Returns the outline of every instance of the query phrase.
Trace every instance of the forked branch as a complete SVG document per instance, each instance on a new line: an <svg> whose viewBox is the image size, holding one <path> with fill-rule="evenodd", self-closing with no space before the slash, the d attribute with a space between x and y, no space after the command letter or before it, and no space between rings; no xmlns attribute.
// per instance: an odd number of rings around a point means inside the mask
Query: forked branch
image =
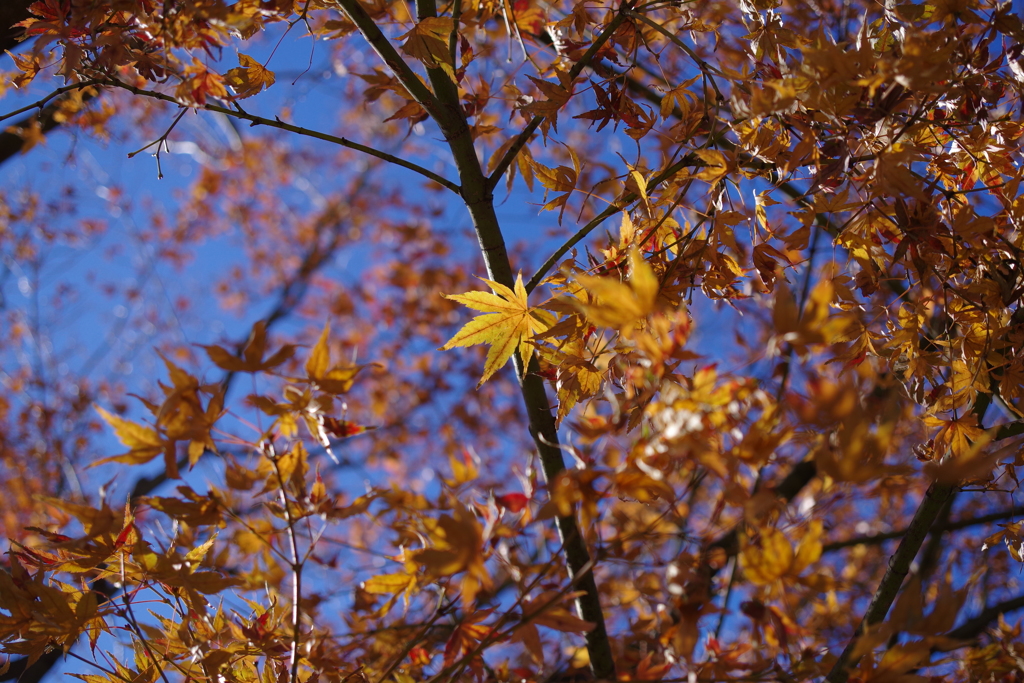
<svg viewBox="0 0 1024 683"><path fill-rule="evenodd" d="M350 140L311 129L287 123L278 119L270 119L220 105L207 103L202 105L195 105L197 109L218 113L238 119L247 121L253 126L266 126L327 142L371 156L415 172L435 182L456 194L460 194L459 186L445 178L423 167L402 158ZM180 102L168 94L147 90L113 79L109 78L82 83L56 90L45 98L25 108L0 116L0 121L44 104L57 95L70 89L89 87L96 84L119 88L140 96L160 100L180 106Z"/></svg>
<svg viewBox="0 0 1024 683"><path fill-rule="evenodd" d="M926 492L905 535L895 553L890 559L888 568L872 599L860 625L837 660L826 678L826 683L846 683L849 677L849 669L857 664L858 658L853 656L859 639L874 625L884 620L903 583L915 558L939 513L958 486L950 484L933 483Z"/></svg>
<svg viewBox="0 0 1024 683"><path fill-rule="evenodd" d="M461 196L470 214L490 279L511 288L515 281L506 246L494 206L493 185L483 173L467 120L459 99L458 87L442 69L427 69L434 92L425 108L442 131L452 153L461 180ZM616 671L594 574L592 561L576 517L572 515L556 518L569 572L576 581L581 594L575 601L581 617L596 626L585 635L592 669L596 678L615 681ZM565 469L554 416L536 358L531 359L528 367L523 367L520 358L515 355L514 362L528 416L530 428L547 480L554 481ZM340 0L350 17L385 62L403 82L419 77L403 75L408 66L354 0ZM437 15L436 3L432 0L417 0L417 14L420 20ZM624 19L620 13L602 34L604 42Z"/></svg>

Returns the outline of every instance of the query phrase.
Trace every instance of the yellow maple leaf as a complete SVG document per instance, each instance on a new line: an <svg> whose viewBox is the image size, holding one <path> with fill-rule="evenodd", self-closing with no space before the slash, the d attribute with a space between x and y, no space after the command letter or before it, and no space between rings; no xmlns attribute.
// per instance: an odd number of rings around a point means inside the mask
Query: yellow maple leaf
<svg viewBox="0 0 1024 683"><path fill-rule="evenodd" d="M707 182L713 187L723 178L727 176L735 167L735 163L733 159L722 152L717 150L707 150L701 149L694 152L705 164L695 175L696 178Z"/></svg>
<svg viewBox="0 0 1024 683"><path fill-rule="evenodd" d="M483 344L491 345L485 363L484 373L477 386L481 385L503 366L517 349L525 367L531 354L529 341L531 337L548 329L553 323L553 317L545 311L530 308L527 301L527 295L520 272L512 289L491 280L481 279L493 289L494 293L477 291L445 296L470 308L485 313L475 317L455 334L440 350Z"/></svg>
<svg viewBox="0 0 1024 683"><path fill-rule="evenodd" d="M756 585L769 585L787 575L791 570L794 559L793 547L782 532L774 528L769 527L761 531L760 546L744 542L739 558L745 577L752 583Z"/></svg>
<svg viewBox="0 0 1024 683"><path fill-rule="evenodd" d="M415 551L410 558L422 567L428 576L435 578L466 572L461 581L461 593L465 604L473 603L478 592L492 588L492 581L486 566L484 553L485 545L484 530L471 512L461 503L454 506L453 515L442 515L429 532L434 546Z"/></svg>
<svg viewBox="0 0 1024 683"><path fill-rule="evenodd" d="M95 406L96 410L105 421L113 428L117 437L123 444L131 449L128 453L103 459L93 464L97 465L111 462L126 462L134 464L145 464L164 452L167 448L167 444L157 431L153 428L135 423L110 413L99 406Z"/></svg>
<svg viewBox="0 0 1024 683"><path fill-rule="evenodd" d="M576 280L597 300L592 304L579 306L589 321L598 326L614 328L627 332L654 311L657 298L660 287L660 283L651 266L645 262L638 250L632 249L629 255L630 272L628 284L624 283L613 277L606 277L579 275Z"/></svg>

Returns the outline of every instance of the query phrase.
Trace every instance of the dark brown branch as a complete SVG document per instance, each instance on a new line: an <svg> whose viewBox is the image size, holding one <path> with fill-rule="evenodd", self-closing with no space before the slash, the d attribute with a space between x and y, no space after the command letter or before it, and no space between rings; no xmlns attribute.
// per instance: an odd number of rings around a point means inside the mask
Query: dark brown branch
<svg viewBox="0 0 1024 683"><path fill-rule="evenodd" d="M14 25L31 17L28 8L33 0L3 0L0 4L0 51L13 51L20 45L23 29Z"/></svg>
<svg viewBox="0 0 1024 683"><path fill-rule="evenodd" d="M977 615L946 634L946 637L957 640L968 641L972 640L978 636L994 621L1000 616L1009 612L1024 608L1024 595L1022 595L988 607L983 610Z"/></svg>
<svg viewBox="0 0 1024 683"><path fill-rule="evenodd" d="M270 119L214 104L206 104L195 107L199 109L219 113L235 118L247 121L253 126L266 126L335 144L388 162L415 172L458 194L461 190L458 186L445 178L429 170L402 158L341 137L286 123L278 119ZM145 90L113 79L99 81L106 85L123 89L138 95L172 103L180 106L179 102L172 96L157 92Z"/></svg>
<svg viewBox="0 0 1024 683"><path fill-rule="evenodd" d="M426 89L356 0L338 0L369 43L441 129L452 153L461 183L461 195L471 217L489 278L510 288L514 286L515 279L494 205L493 188L483 173L467 120L459 99L458 87L441 68L426 69L434 93ZM575 600L581 617L596 626L585 635L592 669L597 679L616 680L616 671L590 555L574 514L558 518L556 523L563 542L567 566L582 594ZM554 481L565 469L554 417L536 359L532 357L527 368L516 354L514 362L528 416L530 432L534 439L547 480ZM419 20L438 15L434 0L417 0L416 8Z"/></svg>
<svg viewBox="0 0 1024 683"><path fill-rule="evenodd" d="M858 658L853 656L858 641L870 627L883 621L898 593L914 559L917 555L935 520L957 487L949 484L933 483L926 492L905 535L896 551L890 559L887 570L880 583L859 626L826 678L826 683L844 683L848 680L851 667L856 666Z"/></svg>
<svg viewBox="0 0 1024 683"><path fill-rule="evenodd" d="M594 59L598 52L627 18L628 6L625 2L622 8L601 32L581 58L569 71L568 78L570 85ZM487 184L488 191L494 189L502 176L543 121L545 117L539 115L534 117L520 133L498 163L488 179Z"/></svg>
<svg viewBox="0 0 1024 683"><path fill-rule="evenodd" d="M895 531L857 536L823 545L823 553L828 553L859 545L877 545L893 539L900 538L906 534L907 528ZM948 532L1012 518L1022 513L1019 508L1009 508L992 513L935 526L937 530Z"/></svg>

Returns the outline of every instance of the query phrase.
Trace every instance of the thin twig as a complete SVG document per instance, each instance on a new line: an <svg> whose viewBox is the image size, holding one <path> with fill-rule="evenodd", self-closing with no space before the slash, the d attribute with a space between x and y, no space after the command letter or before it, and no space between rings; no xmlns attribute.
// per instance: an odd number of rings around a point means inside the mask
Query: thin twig
<svg viewBox="0 0 1024 683"><path fill-rule="evenodd" d="M639 198L639 194L627 192L617 201L609 206L576 232L551 255L534 274L526 285L526 289L528 293L532 292L544 279L551 270L570 249L585 238L602 223L610 217L622 211ZM704 164L694 155L688 154L652 178L647 185L647 191L652 190L687 166L694 166Z"/></svg>
<svg viewBox="0 0 1024 683"><path fill-rule="evenodd" d="M901 538L907 533L907 529L901 529L897 531L862 535L824 545L822 552L828 553L859 545L877 545L893 539ZM940 530L945 532L954 531L1012 518L1020 514L1022 509L1015 507L984 515L935 526L935 530Z"/></svg>
<svg viewBox="0 0 1024 683"><path fill-rule="evenodd" d="M144 637L134 613L130 597L132 591L125 590L122 596L126 611L126 620L140 642L152 662L153 666L157 667L160 677L164 683L169 683L166 673L161 665L159 664L148 640ZM126 587L127 583L125 564L125 551L123 550L119 553L120 560L121 585Z"/></svg>
<svg viewBox="0 0 1024 683"><path fill-rule="evenodd" d="M338 3L366 40L415 101L422 106L433 119L443 118L443 108L435 94L430 91L419 77L405 61L362 6L357 0L338 0Z"/></svg>
<svg viewBox="0 0 1024 683"><path fill-rule="evenodd" d="M295 528L296 521L292 514L286 488L286 483L282 474L278 457L272 444L268 444L263 448L264 454L272 464L279 485L280 499L286 524L286 535L288 539L291 558L290 567L292 574L292 634L290 652L290 683L298 683L299 647L301 635L301 605L303 564L300 556Z"/></svg>
<svg viewBox="0 0 1024 683"><path fill-rule="evenodd" d="M537 115L523 129L495 167L487 180L488 190L493 190L500 180L502 176L546 117ZM570 84L575 80L590 63L611 36L626 19L629 3L624 3L622 8L601 32L581 58L569 71L568 80Z"/></svg>
<svg viewBox="0 0 1024 683"><path fill-rule="evenodd" d="M697 64L701 71L709 80L720 102L725 101L724 97L712 75L724 76L722 72L702 59L677 36L644 14L636 11L626 11L627 16L640 21L656 30L687 54Z"/></svg>
<svg viewBox="0 0 1024 683"><path fill-rule="evenodd" d="M332 143L388 162L415 172L433 181L457 194L461 194L459 186L443 177L423 167L399 157L341 137L286 123L277 118L270 119L214 104L195 105L197 109L219 113L239 119L249 121L252 126L267 126ZM146 90L112 79L107 79L99 82L101 84L124 89L134 94L181 105L174 97L162 93Z"/></svg>
<svg viewBox="0 0 1024 683"><path fill-rule="evenodd" d="M94 80L85 81L58 88L54 90L44 97L31 104L10 112L6 114L0 115L0 122L32 110L41 108L52 99L64 93L85 88L104 83L103 80L92 79Z"/></svg>

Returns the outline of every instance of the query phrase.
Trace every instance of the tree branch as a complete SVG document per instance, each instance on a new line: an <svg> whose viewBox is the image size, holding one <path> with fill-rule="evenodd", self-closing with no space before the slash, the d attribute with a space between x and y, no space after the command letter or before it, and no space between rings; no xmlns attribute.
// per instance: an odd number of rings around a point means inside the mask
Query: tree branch
<svg viewBox="0 0 1024 683"><path fill-rule="evenodd" d="M825 679L827 683L847 683L850 668L856 665L859 658L853 656L858 641L872 625L882 622L900 589L913 561L930 530L934 521L957 486L948 484L932 483L926 492L905 535L895 553L890 559L888 568L871 601L861 623Z"/></svg>
<svg viewBox="0 0 1024 683"><path fill-rule="evenodd" d="M995 620L1000 616L1009 612L1024 608L1024 595L1022 595L985 608L977 615L946 634L945 637L957 640L969 641L977 637Z"/></svg>
<svg viewBox="0 0 1024 683"><path fill-rule="evenodd" d="M612 204L576 232L551 255L546 260L534 274L526 285L526 289L529 294L541 283L548 273L570 249L584 239L603 222L612 216L625 209L640 197L636 193L628 192L622 196L620 200ZM701 166L705 164L692 154L688 154L652 178L647 185L647 190L652 190L684 168L690 166Z"/></svg>
<svg viewBox="0 0 1024 683"><path fill-rule="evenodd" d="M624 3L621 9L601 32L581 58L571 68L569 72L569 82L572 83L592 61L600 50L612 35L627 18L627 12L633 3ZM502 176L543 121L545 117L540 115L534 117L520 133L505 153L487 180L488 190L493 190Z"/></svg>
<svg viewBox="0 0 1024 683"><path fill-rule="evenodd" d="M907 529L902 529L897 531L855 536L845 540L833 542L823 546L823 553L828 553L859 545L877 545L903 536L907 533ZM935 530L940 530L944 532L955 531L996 521L1012 518L1022 513L1019 508L1009 508L997 512L939 525L936 525Z"/></svg>
<svg viewBox="0 0 1024 683"><path fill-rule="evenodd" d="M51 100L71 91L80 90L96 85L104 84L104 80L95 80L85 81L62 87L56 89L37 101L12 111L0 116L0 122L33 110L40 109Z"/></svg>
<svg viewBox="0 0 1024 683"><path fill-rule="evenodd" d="M197 109L219 113L249 122L253 126L266 126L325 141L380 159L415 172L433 181L457 194L461 194L459 186L443 177L423 167L399 157L341 137L286 123L278 119L270 119L214 104L196 105ZM146 90L112 79L106 79L98 82L106 85L123 89L134 94L164 101L182 106L173 96Z"/></svg>
<svg viewBox="0 0 1024 683"><path fill-rule="evenodd" d="M452 153L461 180L461 194L472 220L489 278L512 289L515 280L500 225L495 211L492 187L483 173L467 120L459 100L458 87L442 69L434 68L426 70L437 97L423 98L431 106L423 106L441 129ZM578 580L577 586L581 591L575 602L581 617L596 626L585 635L592 669L596 678L611 681L616 679L615 665L589 552L574 514L557 518L556 523L562 540L569 574ZM514 363L528 417L530 432L534 439L547 481L553 482L565 469L554 417L536 358L532 357L526 369L516 353ZM401 80L403 69L409 73L403 77L408 80L412 72L358 4L358 0L338 0L371 45ZM436 16L437 11L434 0L416 0L418 19ZM400 64L391 64L397 58Z"/></svg>
<svg viewBox="0 0 1024 683"><path fill-rule="evenodd" d="M421 105L433 119L438 120L441 106L436 96L426 86L419 77L405 61L369 15L357 0L337 0L340 6L357 27L365 39L417 103Z"/></svg>

